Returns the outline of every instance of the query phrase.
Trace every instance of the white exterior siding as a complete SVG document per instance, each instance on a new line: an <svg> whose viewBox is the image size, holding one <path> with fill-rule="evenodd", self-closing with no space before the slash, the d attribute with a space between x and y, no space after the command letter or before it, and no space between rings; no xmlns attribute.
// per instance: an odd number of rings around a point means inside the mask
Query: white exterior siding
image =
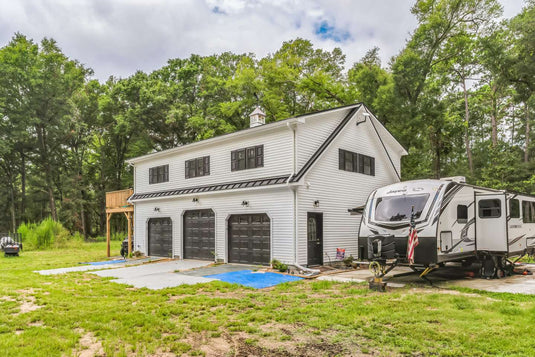
<svg viewBox="0 0 535 357"><path fill-rule="evenodd" d="M296 154L297 167L296 171L300 170L314 153L334 130L339 123L341 122L351 109L344 109L333 113L329 112L318 114L311 117L307 117L304 124L297 125L296 130L296 138L297 156Z"/></svg>
<svg viewBox="0 0 535 357"><path fill-rule="evenodd" d="M325 264L336 259L336 248L346 248L346 256L357 257L358 230L360 223L360 216L351 216L346 210L365 204L370 192L377 188L399 181L385 152L369 120L356 127L356 121L361 121L362 117L357 114L345 127L304 178L304 185L298 188L298 263L307 265L307 212L323 212L323 260ZM339 148L375 157L375 176L339 170L338 165L338 152ZM390 152L393 162L399 164L401 156ZM313 203L316 199L320 201L319 207L314 208Z"/></svg>
<svg viewBox="0 0 535 357"><path fill-rule="evenodd" d="M186 210L211 209L215 212L215 235L216 259L221 259L227 262L227 220L231 214L248 214L265 213L270 217L271 229L271 251L272 257L291 264L294 260L293 241L293 193L287 186L248 190L239 192L224 192L196 195L189 195L164 199L149 200L135 203L134 249L146 254L148 237L147 223L150 218L171 217L173 224L173 256L182 258L183 226L183 215ZM245 200L249 202L249 207L242 207L241 203ZM192 197L198 197L199 201L196 205L192 201ZM154 211L155 206L159 208L159 212Z"/></svg>
<svg viewBox="0 0 535 357"><path fill-rule="evenodd" d="M293 141L291 128L279 127L273 130L254 133L236 140L225 140L204 146L189 148L184 146L184 150L170 155L166 155L136 164L135 193L141 193L229 182L291 174L292 170ZM264 145L264 166L259 168L236 171L231 171L231 151L257 145ZM204 156L210 156L210 175L185 179L185 161ZM149 169L152 167L169 164L169 182L154 184L149 184Z"/></svg>
<svg viewBox="0 0 535 357"><path fill-rule="evenodd" d="M135 249L147 254L148 222L149 218L170 217L173 223L173 256L183 258L183 215L186 210L211 209L215 212L215 258L228 262L228 217L233 214L251 214L266 213L271 219L271 257L292 264L296 257L299 264L307 265L307 212L323 212L323 262L335 261L336 248L346 248L346 256L357 256L357 240L360 217L348 215L347 209L364 204L370 192L375 189L398 181L398 177L372 125L372 116L364 120L362 106L317 160L299 183L289 184L296 190L296 205L297 220L294 219L294 191L287 185L261 187L250 189L218 191L135 201L134 234ZM354 107L348 107L292 119L286 123L274 124L274 127L261 127L152 155L134 160L134 193L144 193L288 175L292 174L295 157L296 173L300 170ZM375 176L338 170L338 152L339 148L375 157ZM231 151L257 145L264 145L264 167L231 172ZM204 156L210 156L210 176L185 179L185 161ZM376 120L375 125L389 152L393 163L399 173L401 156L405 153L393 138ZM169 164L169 182L149 185L149 168ZM319 208L312 205L315 200L320 200ZM249 201L249 207L242 207L242 201ZM297 233L297 242L294 239L294 226ZM295 128L295 154L294 149L294 133L291 128ZM198 197L198 204L191 200ZM294 248L297 244L297 255Z"/></svg>

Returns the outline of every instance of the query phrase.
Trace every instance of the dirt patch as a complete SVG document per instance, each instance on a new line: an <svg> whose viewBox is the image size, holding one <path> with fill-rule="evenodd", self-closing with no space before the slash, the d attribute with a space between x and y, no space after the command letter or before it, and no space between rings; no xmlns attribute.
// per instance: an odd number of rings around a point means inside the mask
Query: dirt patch
<svg viewBox="0 0 535 357"><path fill-rule="evenodd" d="M35 292L33 288L29 289L17 290L16 292L20 294L20 298L21 302L20 307L20 311L14 315L17 315L22 314L34 311L43 307L44 306L38 305L36 304L36 300L35 296L32 295L36 293Z"/></svg>
<svg viewBox="0 0 535 357"><path fill-rule="evenodd" d="M13 302L17 300L16 299L10 296L2 296L1 295L0 300L9 302Z"/></svg>
<svg viewBox="0 0 535 357"><path fill-rule="evenodd" d="M41 321L38 321L30 323L27 325L30 327L43 327L44 325L45 324Z"/></svg>
<svg viewBox="0 0 535 357"><path fill-rule="evenodd" d="M91 332L87 332L79 339L80 349L73 353L74 356L83 357L105 356L105 354L101 342L97 340Z"/></svg>

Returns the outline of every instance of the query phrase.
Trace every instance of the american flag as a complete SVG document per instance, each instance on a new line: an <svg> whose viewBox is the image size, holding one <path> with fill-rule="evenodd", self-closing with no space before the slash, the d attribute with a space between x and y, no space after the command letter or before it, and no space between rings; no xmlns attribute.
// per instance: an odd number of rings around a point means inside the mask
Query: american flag
<svg viewBox="0 0 535 357"><path fill-rule="evenodd" d="M408 243L407 250L407 255L408 261L410 265L414 264L414 251L416 246L418 246L419 242L416 229L415 226L411 225L409 231Z"/></svg>

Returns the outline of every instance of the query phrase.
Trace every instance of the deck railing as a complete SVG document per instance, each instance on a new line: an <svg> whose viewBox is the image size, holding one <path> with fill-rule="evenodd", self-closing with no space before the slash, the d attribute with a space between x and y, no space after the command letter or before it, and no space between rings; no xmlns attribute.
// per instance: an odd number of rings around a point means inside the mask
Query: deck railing
<svg viewBox="0 0 535 357"><path fill-rule="evenodd" d="M109 192L106 192L106 209L123 208L130 207L133 205L126 200L133 194L133 189L124 189L126 190L121 190Z"/></svg>

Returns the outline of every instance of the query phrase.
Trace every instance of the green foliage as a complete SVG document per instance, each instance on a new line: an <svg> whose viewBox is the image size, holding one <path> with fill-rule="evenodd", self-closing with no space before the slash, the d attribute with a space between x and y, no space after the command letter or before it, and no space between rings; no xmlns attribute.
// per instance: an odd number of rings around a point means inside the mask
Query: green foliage
<svg viewBox="0 0 535 357"><path fill-rule="evenodd" d="M465 175L469 183L535 192L535 137L533 119L535 115L535 25L535 2L529 1L519 15L500 23L501 5L495 0L417 0L411 10L418 24L398 54L385 65L380 62L379 48L371 48L357 63L347 63L341 48L327 50L315 47L310 40L298 38L284 42L278 50L261 58L251 54L220 53L208 56L193 55L169 60L166 65L150 73L137 72L125 78L110 77L104 84L91 79L92 70L65 55L54 40L45 38L38 43L18 33L0 50L0 197L0 231L14 231L21 222L38 221L50 216L72 232L79 232L87 239L105 234L104 192L133 186L132 168L125 164L126 159L247 128L251 111L259 104L267 114L267 122L356 102L364 102L410 153L402 159L402 179L426 178ZM112 231L124 231L124 217L112 217Z"/></svg>
<svg viewBox="0 0 535 357"><path fill-rule="evenodd" d="M78 232L71 236L70 232L64 228L62 224L53 220L50 217L45 219L38 224L32 223L24 223L19 226L18 232L21 236L25 250L40 249L45 249L53 247L58 248L65 247L69 241L81 242L83 238Z"/></svg>
<svg viewBox="0 0 535 357"><path fill-rule="evenodd" d="M288 269L288 265L285 264L275 259L274 258L271 262L271 264L272 268L280 271L281 272L286 272Z"/></svg>
<svg viewBox="0 0 535 357"><path fill-rule="evenodd" d="M389 290L385 293L373 293L364 284L351 284L309 279L267 289L252 289L216 281L204 284L186 285L159 290L133 288L84 272L44 276L33 272L37 270L74 266L81 262L106 260L106 243L82 243L62 250L34 251L26 252L16 259L4 259L0 265L0 328L0 349L16 356L78 355L84 349L80 341L89 334L99 341L105 355L214 354L220 355L242 353L260 355L356 355L369 354L391 356L420 354L442 356L531 355L533 344L532 331L526 327L534 323L534 295L485 292L460 288L454 295L449 289L438 289L424 285L417 289L411 286ZM21 306L33 304L40 308L21 313ZM113 242L112 251L119 251L119 242ZM222 341L225 336L232 339L233 343Z"/></svg>

